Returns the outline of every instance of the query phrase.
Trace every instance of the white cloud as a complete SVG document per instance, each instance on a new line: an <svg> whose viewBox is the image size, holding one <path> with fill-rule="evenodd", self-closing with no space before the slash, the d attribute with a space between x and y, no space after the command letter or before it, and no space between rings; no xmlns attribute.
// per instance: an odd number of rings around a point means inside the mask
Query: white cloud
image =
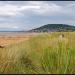
<svg viewBox="0 0 75 75"><path fill-rule="evenodd" d="M25 5L19 5L15 4L17 5L10 4L0 5L0 16L15 16L21 14L23 14L23 11L24 13L25 11L24 15L26 13L28 13L30 11L34 12L36 14L43 15L47 15L52 14L56 12L59 12L62 8L62 7L52 3L48 4L49 3L41 2L42 1L39 2L35 1L37 2L34 1L30 2L32 1L29 2Z"/></svg>
<svg viewBox="0 0 75 75"><path fill-rule="evenodd" d="M33 12L36 14L38 14L44 16L58 15L68 15L69 17L70 14L75 16L75 2L70 2L72 3L68 2L67 1L68 4L63 5L65 6L57 4L52 2L42 1L31 1L27 3L29 4L27 5L31 5L32 7L32 5L40 7L37 9L33 9ZM32 9L28 9L31 10L32 10Z"/></svg>
<svg viewBox="0 0 75 75"><path fill-rule="evenodd" d="M53 15L60 11L60 10L63 8L59 6L51 3L52 4L48 4L40 5L40 9L38 10L34 10L37 12L39 13L37 14L40 14L44 16L47 15L45 16L50 15L52 15L53 13Z"/></svg>
<svg viewBox="0 0 75 75"><path fill-rule="evenodd" d="M43 16L48 15L50 15L55 14L55 13L60 11L61 9L62 11L62 7L53 3L50 2L48 5L48 2L42 1L30 1L30 3L29 1L27 5L30 7L24 6L25 9L32 11L36 14L43 15ZM33 9L32 10L32 8L33 8ZM25 10L24 9L24 11L25 11Z"/></svg>
<svg viewBox="0 0 75 75"><path fill-rule="evenodd" d="M27 10L32 9L39 9L40 7L40 6L28 5L24 6L23 6L19 8L19 11Z"/></svg>
<svg viewBox="0 0 75 75"><path fill-rule="evenodd" d="M49 3L44 1L28 1L27 3L22 5L17 5L16 3L16 5L8 3L4 4L5 5L1 4L0 5L0 16L14 16L24 14L25 15L29 14L28 15L33 13L37 15L37 14L40 15L46 16L49 15L47 16L51 15L64 14L72 13L75 11L72 11L73 7L75 10L75 8L74 8L75 4L71 4L63 6L58 5L54 3L50 2Z"/></svg>
<svg viewBox="0 0 75 75"><path fill-rule="evenodd" d="M5 28L8 29L6 28L11 29L19 29L19 26L15 24L3 23L0 24L0 30L1 28Z"/></svg>
<svg viewBox="0 0 75 75"><path fill-rule="evenodd" d="M13 16L19 13L17 12L18 10L18 6L10 5L11 4L7 4L5 5L0 5L0 16Z"/></svg>
<svg viewBox="0 0 75 75"><path fill-rule="evenodd" d="M10 28L19 29L19 26L13 26Z"/></svg>

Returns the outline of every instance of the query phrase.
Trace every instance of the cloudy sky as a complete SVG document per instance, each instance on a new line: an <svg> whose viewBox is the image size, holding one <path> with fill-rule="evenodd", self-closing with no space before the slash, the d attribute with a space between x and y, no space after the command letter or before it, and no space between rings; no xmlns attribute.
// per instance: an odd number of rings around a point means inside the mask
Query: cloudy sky
<svg viewBox="0 0 75 75"><path fill-rule="evenodd" d="M64 24L75 25L75 1L0 1L0 31L4 31L2 30L8 31L9 29L9 31L13 30L17 31L18 30L28 30L36 28L46 24L53 24L57 23Z"/></svg>

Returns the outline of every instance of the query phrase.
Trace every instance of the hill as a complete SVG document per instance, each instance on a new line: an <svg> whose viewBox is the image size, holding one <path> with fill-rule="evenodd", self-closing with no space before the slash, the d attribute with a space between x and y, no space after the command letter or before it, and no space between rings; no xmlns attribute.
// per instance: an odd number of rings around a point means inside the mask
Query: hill
<svg viewBox="0 0 75 75"><path fill-rule="evenodd" d="M66 31L75 31L75 26L73 26L65 24L49 24L42 26L28 31L31 32L56 32L59 31L57 32Z"/></svg>

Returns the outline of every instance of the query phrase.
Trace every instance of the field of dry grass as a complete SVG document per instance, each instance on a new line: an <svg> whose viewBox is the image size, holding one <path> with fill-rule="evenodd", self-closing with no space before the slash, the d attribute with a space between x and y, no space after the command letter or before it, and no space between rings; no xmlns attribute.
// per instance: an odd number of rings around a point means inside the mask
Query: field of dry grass
<svg viewBox="0 0 75 75"><path fill-rule="evenodd" d="M6 37L1 38L0 36L0 45L6 46L11 44L18 43L22 41L27 40L30 38L28 37L8 37L4 38Z"/></svg>
<svg viewBox="0 0 75 75"><path fill-rule="evenodd" d="M33 36L37 36L36 35L35 33L29 33L25 35L18 35L20 36L15 35L17 36L12 35L11 37L11 35L7 36L0 36L0 45L5 46L11 45L12 44L17 43L28 40L30 38ZM19 33L18 32L18 34L19 34Z"/></svg>
<svg viewBox="0 0 75 75"><path fill-rule="evenodd" d="M10 44L12 40L14 43L10 45L8 45L8 47L0 49L0 73L2 74L7 73L12 74L16 73L17 74L22 74L20 73L25 74L75 74L75 32L54 32L52 33L40 33L40 34L35 36L35 38L32 34L30 38L30 36L27 36L28 39L26 39L26 35L23 39L22 37L18 38L17 37L15 38L6 38L4 39L8 39L7 44L9 40L9 42ZM61 34L65 35L63 36L65 37L60 37ZM4 41L3 37L2 40ZM19 41L20 39L20 43ZM16 43L17 42L19 43Z"/></svg>

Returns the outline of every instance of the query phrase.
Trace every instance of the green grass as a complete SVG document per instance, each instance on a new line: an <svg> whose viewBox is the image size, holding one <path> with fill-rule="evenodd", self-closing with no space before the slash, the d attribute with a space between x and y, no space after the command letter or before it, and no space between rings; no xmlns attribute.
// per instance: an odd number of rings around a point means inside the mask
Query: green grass
<svg viewBox="0 0 75 75"><path fill-rule="evenodd" d="M24 41L18 44L14 44L7 47L8 48L0 49L0 73L2 74L7 73L12 74L16 73L17 74L75 74L75 32L57 32L53 33L43 33L35 37L30 38L28 41ZM64 34L64 38L60 39L59 36L59 35L63 33Z"/></svg>

